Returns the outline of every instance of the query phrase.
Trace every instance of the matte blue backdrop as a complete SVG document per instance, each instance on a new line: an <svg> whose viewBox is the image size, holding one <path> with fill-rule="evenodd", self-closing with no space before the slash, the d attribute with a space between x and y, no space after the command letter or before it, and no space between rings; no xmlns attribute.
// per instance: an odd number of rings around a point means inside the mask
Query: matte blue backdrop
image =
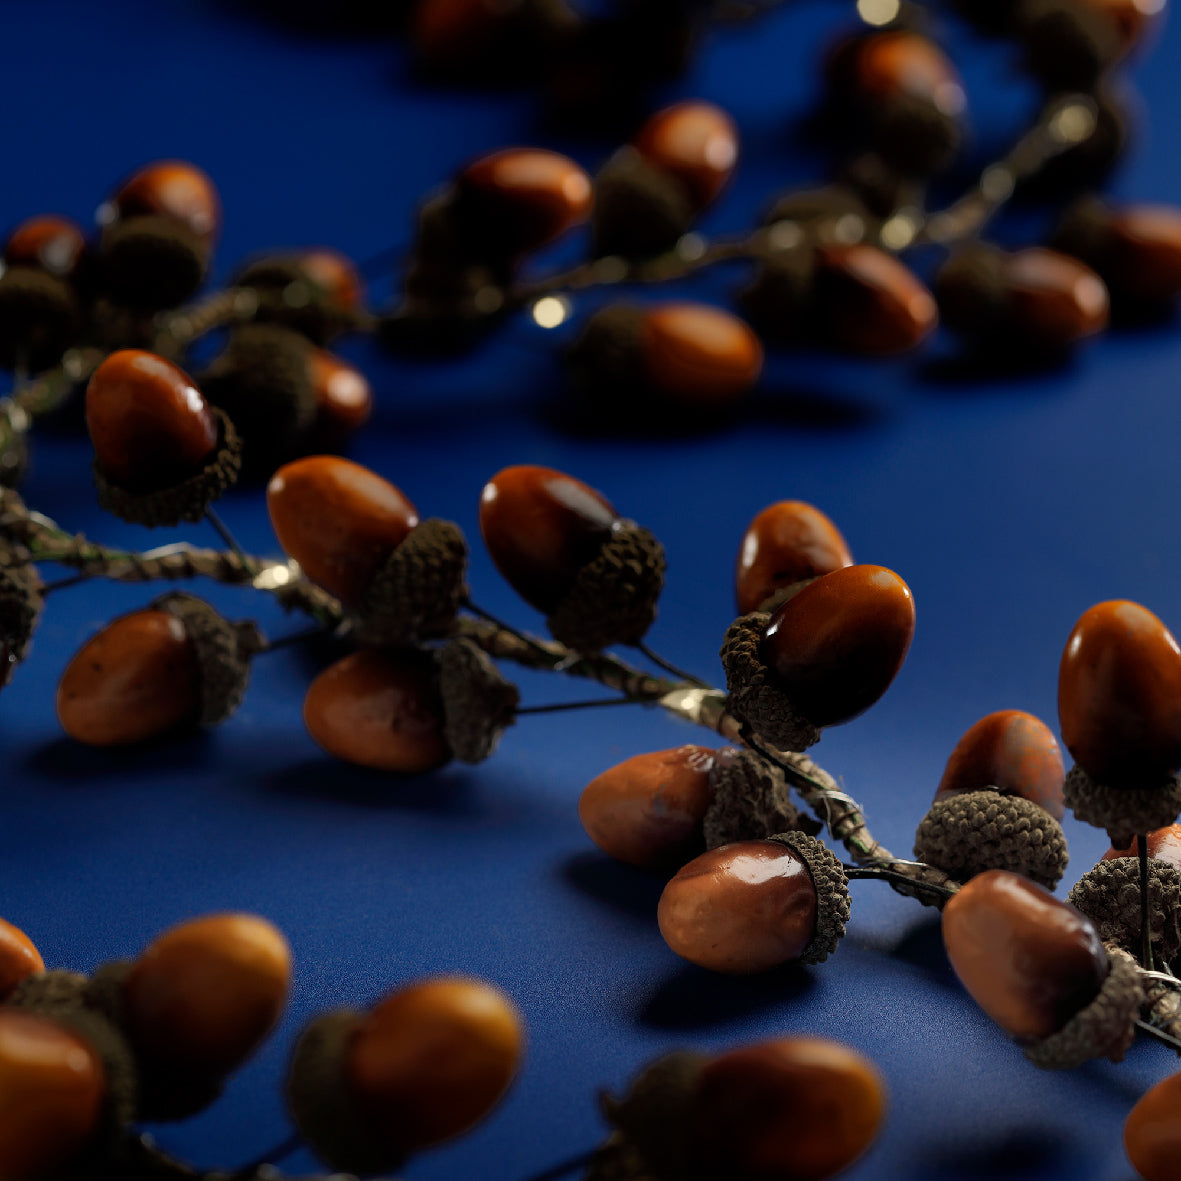
<svg viewBox="0 0 1181 1181"><path fill-rule="evenodd" d="M490 763L403 782L326 759L302 730L299 704L314 662L291 650L260 661L243 709L218 732L150 750L96 754L64 739L53 715L54 684L70 653L115 613L146 602L151 590L94 584L53 596L30 658L0 701L5 768L0 809L0 913L29 932L51 964L82 969L137 952L156 931L191 914L224 908L260 911L289 933L298 965L289 1020L208 1115L158 1132L161 1142L207 1166L240 1164L286 1134L277 1083L297 1025L322 1007L361 1003L424 973L463 972L498 981L522 1008L531 1030L527 1063L507 1103L473 1135L410 1163L407 1178L518 1181L601 1138L595 1090L620 1087L644 1060L675 1045L723 1046L795 1030L841 1037L873 1056L889 1079L892 1109L883 1137L850 1178L1121 1180L1130 1176L1119 1136L1134 1098L1173 1067L1163 1047L1138 1044L1126 1061L1055 1075L1036 1072L964 995L946 965L934 914L874 883L856 883L850 935L827 965L751 979L714 978L674 958L655 931L659 880L610 863L589 845L575 813L583 783L620 758L698 738L692 730L644 709L522 719ZM750 411L719 433L661 440L569 432L554 420L563 395L556 346L569 335L517 322L466 361L394 362L359 342L347 350L372 376L380 408L351 454L394 480L425 513L457 520L472 538L483 480L510 462L546 463L580 476L654 531L669 549L669 589L651 643L672 659L716 680L718 639L732 615L731 567L745 522L766 503L791 496L818 503L842 526L858 559L895 567L915 590L919 629L909 660L888 696L866 716L826 735L815 754L864 805L878 838L904 856L954 742L973 720L996 708L1026 708L1054 723L1057 661L1077 614L1102 598L1132 597L1181 627L1176 441L1181 334L1176 325L1106 336L1057 373L1028 378L940 381L923 360L877 363L777 354ZM85 220L121 176L157 156L191 158L217 178L227 211L218 274L262 248L321 243L365 259L406 241L417 197L474 154L512 143L545 142L594 167L611 145L544 135L534 96L425 90L414 84L403 48L381 39L301 34L232 3L49 0L3 5L7 158L0 224L52 209ZM854 19L851 7L814 0L712 35L689 78L665 95L713 98L737 116L746 150L736 182L705 228L741 229L778 189L823 175L796 128L816 89L818 49ZM1133 73L1147 114L1138 144L1112 185L1119 196L1181 202L1179 50L1175 20ZM163 537L103 518L93 501L85 439L39 436L26 499L70 527L115 544L157 545ZM982 44L952 21L948 41L969 82L977 163L1004 149L1036 97L1005 47ZM276 552L257 489L232 492L222 511L249 551ZM475 547L471 580L478 601L524 626L538 626ZM1069 885L1102 853L1106 839L1071 819ZM211 599L282 634L288 623L247 593L213 589ZM521 680L529 702L566 699L582 689L535 675ZM684 288L724 299L736 271Z"/></svg>

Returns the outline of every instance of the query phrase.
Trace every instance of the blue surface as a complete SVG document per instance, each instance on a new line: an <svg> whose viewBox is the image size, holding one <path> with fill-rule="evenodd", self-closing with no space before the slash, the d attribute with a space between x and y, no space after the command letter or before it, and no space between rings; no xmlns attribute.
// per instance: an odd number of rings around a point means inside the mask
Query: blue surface
<svg viewBox="0 0 1181 1181"><path fill-rule="evenodd" d="M584 837L574 806L585 782L623 757L696 739L696 732L647 710L522 719L490 763L404 782L330 762L303 732L299 705L313 662L290 650L260 661L243 708L219 732L127 754L85 751L61 736L53 711L54 684L71 652L114 614L146 602L152 591L95 584L53 596L30 658L0 702L5 771L0 797L0 913L29 932L52 965L82 969L135 953L160 929L189 915L222 908L260 911L289 933L298 965L289 1019L209 1114L157 1131L163 1144L207 1166L240 1164L286 1134L277 1085L297 1025L322 1008L366 1002L398 983L438 971L477 974L502 984L525 1013L530 1032L526 1068L506 1104L471 1136L411 1161L407 1179L519 1181L600 1139L595 1091L620 1087L643 1061L676 1045L719 1047L793 1031L840 1036L875 1058L890 1081L892 1111L882 1139L849 1178L1124 1181L1120 1126L1136 1096L1175 1066L1163 1047L1138 1044L1125 1061L1053 1076L1035 1071L968 999L948 971L933 914L873 883L856 883L849 937L828 964L751 979L714 978L675 959L655 930L658 879L606 861ZM892 566L913 586L920 622L908 663L880 706L823 739L814 754L864 805L877 837L904 856L956 738L995 708L1025 708L1054 723L1057 660L1078 613L1103 598L1132 597L1181 629L1177 448L1181 335L1175 325L1105 336L1062 370L1030 378L940 382L922 360L870 363L808 355L775 355L751 410L717 434L661 439L572 434L553 424L562 389L554 335L521 321L464 361L395 362L360 342L346 350L370 372L381 406L351 454L394 480L424 513L457 520L473 539L481 484L507 463L543 463L577 474L659 535L669 551L669 589L650 642L671 660L718 679L717 644L732 614L731 568L742 529L765 503L792 496L819 504L839 523L859 560ZM595 166L611 145L542 136L534 96L418 89L401 46L383 39L299 34L240 5L53 2L4 6L8 50L0 77L8 151L0 224L52 209L84 220L124 174L157 156L191 158L215 176L227 210L218 274L265 247L325 243L363 259L407 241L415 200L470 156L510 143L541 142ZM755 25L717 31L688 79L665 94L717 99L736 114L747 150L736 185L704 224L712 232L746 227L775 191L823 173L795 130L816 88L816 51L853 18L845 5L794 2ZM1147 115L1142 136L1112 186L1124 198L1181 202L1179 54L1181 35L1174 20L1134 73ZM164 538L102 517L93 500L86 440L40 436L27 501L95 539L147 547ZM1018 129L1034 98L1008 51L952 26L951 44L970 85L977 155L995 154ZM276 553L258 490L233 491L221 511L249 551ZM470 579L478 602L525 627L540 626L475 548ZM1068 819L1072 883L1106 847L1102 835ZM212 589L210 598L282 635L285 621L244 592ZM560 700L582 690L537 675L522 679L527 701ZM683 288L723 299L735 273Z"/></svg>

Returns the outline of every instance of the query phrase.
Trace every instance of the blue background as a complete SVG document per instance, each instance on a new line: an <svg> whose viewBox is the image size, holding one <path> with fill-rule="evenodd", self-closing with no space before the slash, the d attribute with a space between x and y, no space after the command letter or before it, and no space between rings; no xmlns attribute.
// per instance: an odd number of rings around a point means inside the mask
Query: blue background
<svg viewBox="0 0 1181 1181"><path fill-rule="evenodd" d="M595 1091L621 1087L644 1060L675 1046L721 1047L795 1031L842 1037L878 1061L893 1094L884 1135L850 1177L1115 1180L1130 1177L1120 1127L1135 1097L1174 1067L1163 1047L1138 1044L1123 1064L1096 1063L1065 1075L1038 1073L966 997L945 964L934 914L874 883L855 883L850 934L828 964L751 979L715 978L676 959L655 930L659 879L606 861L582 833L575 802L588 779L628 755L698 740L697 732L649 710L523 718L488 764L405 781L349 768L322 756L300 725L300 701L317 659L291 650L260 660L242 710L217 732L146 750L96 753L64 739L53 712L54 685L70 654L113 615L148 601L152 589L92 584L52 596L31 656L0 700L0 913L30 933L51 965L83 969L136 952L160 929L195 913L236 908L268 915L291 937L297 968L289 1018L216 1108L189 1123L157 1129L161 1142L205 1166L242 1164L287 1133L277 1085L297 1027L322 1008L367 1003L392 986L434 972L466 972L498 982L522 1009L531 1032L523 1074L505 1104L471 1136L411 1161L406 1178L519 1181L602 1138ZM424 513L457 520L474 540L481 484L508 463L545 463L578 475L660 536L669 552L668 590L650 642L672 660L718 680L717 644L732 614L732 564L744 525L765 504L791 496L821 505L841 526L858 560L894 567L913 587L918 636L893 689L869 714L826 735L814 754L864 805L877 837L905 856L952 747L971 722L997 708L1029 709L1054 725L1059 653L1078 614L1102 598L1135 598L1181 628L1177 438L1181 335L1176 324L1108 334L1058 371L1031 377L948 380L930 361L955 349L941 336L922 358L876 363L797 353L772 355L758 397L730 426L691 437L636 438L614 423L582 434L563 427L559 348L572 326L548 333L521 319L467 359L442 363L390 360L362 341L344 350L371 375L379 409L350 454L394 480ZM474 155L513 143L545 143L596 167L613 145L543 132L537 96L421 88L395 40L297 31L238 3L10 2L3 6L6 150L0 224L52 210L83 220L130 170L158 157L191 158L215 177L226 207L218 276L263 248L326 244L364 260L406 243L417 198ZM723 103L738 120L745 150L736 182L702 228L728 232L748 226L776 191L822 177L826 163L798 130L816 94L820 48L856 20L849 5L809 0L711 35L688 78L659 97L698 96ZM1144 115L1137 144L1111 185L1120 198L1181 201L1179 51L1175 19L1133 73ZM996 156L1019 130L1037 98L1011 52L946 21L947 45L968 79L976 166ZM103 517L94 501L85 439L41 433L25 492L30 504L98 540L147 547L168 539ZM231 492L221 512L251 552L277 552L257 487ZM502 582L476 543L470 579L477 602L525 627L541 624ZM295 626L249 593L215 588L208 595L233 614L257 614L273 635ZM1069 819L1070 885L1107 847L1101 834ZM569 699L583 689L536 675L520 679L527 703ZM679 289L725 300L737 269ZM1012 241L1028 241L1037 218L1018 215L1005 224ZM391 298L389 275L373 282L375 302ZM549 259L576 257L576 240Z"/></svg>

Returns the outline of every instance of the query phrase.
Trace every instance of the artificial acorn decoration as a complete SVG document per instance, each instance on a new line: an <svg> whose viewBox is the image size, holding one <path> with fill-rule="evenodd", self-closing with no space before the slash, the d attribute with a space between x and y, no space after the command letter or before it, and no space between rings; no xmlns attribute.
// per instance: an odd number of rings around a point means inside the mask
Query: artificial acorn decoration
<svg viewBox="0 0 1181 1181"><path fill-rule="evenodd" d="M45 970L43 958L33 942L23 931L0 917L0 1004L4 1003L22 981Z"/></svg>
<svg viewBox="0 0 1181 1181"><path fill-rule="evenodd" d="M235 277L234 286L250 289L256 296L258 305L253 317L257 322L276 323L300 333L316 344L323 345L351 327L364 312L364 284L355 264L342 253L324 247L262 256L247 264Z"/></svg>

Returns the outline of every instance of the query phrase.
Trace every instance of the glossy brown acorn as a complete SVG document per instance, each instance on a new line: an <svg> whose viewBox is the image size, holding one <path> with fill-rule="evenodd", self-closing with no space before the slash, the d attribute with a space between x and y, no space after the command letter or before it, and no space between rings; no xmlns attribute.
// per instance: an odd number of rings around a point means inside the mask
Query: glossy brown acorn
<svg viewBox="0 0 1181 1181"><path fill-rule="evenodd" d="M114 620L80 649L64 672L58 686L56 704L58 718L65 732L78 741L95 746L132 745L196 720L200 703L200 674L196 652L182 621L170 612L155 609L137 611Z"/></svg>
<svg viewBox="0 0 1181 1181"><path fill-rule="evenodd" d="M75 274L86 253L87 245L83 229L70 219L54 215L39 215L22 222L10 235L3 249L3 262L9 266L30 266L62 278L70 278Z"/></svg>
<svg viewBox="0 0 1181 1181"><path fill-rule="evenodd" d="M376 769L413 774L433 770L451 757L442 733L441 711L432 663L426 654L413 650L390 652L363 649L350 654L320 673L308 688L303 707L304 722L311 737L330 754L345 761Z"/></svg>
<svg viewBox="0 0 1181 1181"><path fill-rule="evenodd" d="M714 104L698 100L690 100L675 104L652 115L641 128L633 141L633 147L651 164L681 181L688 191L697 210L703 209L714 201L731 176L738 159L739 143L737 128L729 115Z"/></svg>
<svg viewBox="0 0 1181 1181"><path fill-rule="evenodd" d="M848 566L817 578L773 612L762 647L763 658L796 710L816 726L833 726L853 719L876 702L885 692L904 662L915 630L914 600L906 583L895 573L878 565Z"/></svg>
<svg viewBox="0 0 1181 1181"><path fill-rule="evenodd" d="M618 860L641 866L678 865L702 850L702 820L713 799L710 778L715 752L707 747L687 745L672 749L636 755L608 769L585 786L579 801L579 816L585 830L599 848Z"/></svg>
<svg viewBox="0 0 1181 1181"><path fill-rule="evenodd" d="M220 230L221 218L220 203L216 189L208 175L191 163L174 160L164 160L147 165L124 182L112 197L106 210L100 210L100 220L117 220L146 215L161 216L177 221L210 246Z"/></svg>
<svg viewBox="0 0 1181 1181"><path fill-rule="evenodd" d="M517 1074L525 1037L520 1017L506 996L486 982L457 978L442 978L423 982L395 992L379 1003L363 1020L351 1039L344 1063L345 1084L369 1116L373 1130L395 1158L456 1136L483 1118L502 1097Z"/></svg>
<svg viewBox="0 0 1181 1181"><path fill-rule="evenodd" d="M1064 743L1078 764L1096 782L1114 787L1155 787L1181 766L1181 651L1171 633L1151 611L1131 601L1116 600L1094 605L1080 617L1069 637L1060 666L1058 696L1060 727Z"/></svg>
<svg viewBox="0 0 1181 1181"><path fill-rule="evenodd" d="M1149 857L1164 861L1181 871L1181 825L1174 824L1147 833L1147 852ZM1103 854L1102 859L1106 861L1124 857L1133 857L1139 854L1138 838L1134 838L1128 845L1120 849L1110 848Z"/></svg>
<svg viewBox="0 0 1181 1181"><path fill-rule="evenodd" d="M552 612L572 586L580 570L596 557L620 519L612 505L599 493L577 479L548 467L520 465L503 469L486 484L481 495L479 518L481 534L495 566L522 598L541 611Z"/></svg>
<svg viewBox="0 0 1181 1181"><path fill-rule="evenodd" d="M364 301L364 283L353 261L342 253L325 247L319 247L300 252L296 257L299 266L310 281L321 290L327 300L339 310L353 312L360 310Z"/></svg>
<svg viewBox="0 0 1181 1181"><path fill-rule="evenodd" d="M866 35L840 46L830 62L829 77L833 84L858 96L862 101L875 102L906 96L928 102L945 115L954 116L962 112L965 104L965 93L959 76L951 62L937 45L924 36L908 30L896 29Z"/></svg>
<svg viewBox="0 0 1181 1181"><path fill-rule="evenodd" d="M30 938L22 930L0 918L0 1005L4 1002L15 987L27 977L45 971L45 966L42 957Z"/></svg>
<svg viewBox="0 0 1181 1181"><path fill-rule="evenodd" d="M249 914L215 914L185 922L159 935L133 964L123 985L122 1001L127 1031L139 1050L156 1061L217 1076L232 1072L249 1058L271 1031L284 1010L290 985L290 950L281 932L265 919Z"/></svg>
<svg viewBox="0 0 1181 1181"><path fill-rule="evenodd" d="M1048 727L1033 715L1017 710L1005 710L989 714L970 727L954 748L937 789L936 796L994 788L1005 794L1017 795L1039 805L1060 821L1064 816L1063 787L1065 771L1059 747Z"/></svg>
<svg viewBox="0 0 1181 1181"><path fill-rule="evenodd" d="M886 1105L885 1082L873 1063L853 1049L828 1039L791 1036L733 1050L718 1056L704 1066L694 1095L689 1131L693 1147L692 1158L702 1164L701 1175L740 1181L821 1181L847 1168L873 1143L884 1119Z"/></svg>
<svg viewBox="0 0 1181 1181"><path fill-rule="evenodd" d="M0 1009L0 1176L13 1181L39 1181L60 1175L89 1146L99 1127L106 1090L106 1076L97 1054L84 1040L45 1017L20 1009Z"/></svg>
<svg viewBox="0 0 1181 1181"><path fill-rule="evenodd" d="M372 413L373 403L372 388L364 374L332 353L312 345L310 353L311 380L316 400L317 416L315 430L317 440L341 441L367 421Z"/></svg>
<svg viewBox="0 0 1181 1181"><path fill-rule="evenodd" d="M127 349L110 354L99 366L89 380L85 400L86 421L98 465L108 480L132 492L147 492L175 485L198 472L216 451L219 427L210 407L189 375L162 357L141 350Z"/></svg>
<svg viewBox="0 0 1181 1181"><path fill-rule="evenodd" d="M1067 255L1038 247L1019 251L1006 257L1004 271L1007 307L1006 323L1028 340L1044 348L1063 349L1102 331L1108 324L1109 296L1103 281L1086 265Z"/></svg>
<svg viewBox="0 0 1181 1181"><path fill-rule="evenodd" d="M706 852L683 867L667 884L658 906L658 922L662 936L675 953L693 963L714 971L736 974L758 973L800 957L816 934L816 889L807 866L794 851L774 841L757 840L734 843Z"/></svg>
<svg viewBox="0 0 1181 1181"><path fill-rule="evenodd" d="M416 509L395 486L361 465L336 456L322 455L301 458L278 469L267 486L267 504L271 522L283 550L297 561L309 579L339 597L346 606L360 605L376 574L392 552L420 522Z"/></svg>
<svg viewBox="0 0 1181 1181"><path fill-rule="evenodd" d="M1125 1122L1123 1138L1128 1160L1145 1181L1179 1181L1181 1177L1181 1072L1169 1076L1150 1088L1133 1107Z"/></svg>
<svg viewBox="0 0 1181 1181"><path fill-rule="evenodd" d="M971 879L944 907L942 924L944 944L953 969L975 1002L1016 1040L1027 1042L1042 1039L1057 1031L1096 996L1108 972L1108 956L1092 923L1079 911L1026 878L1001 870L989 870Z"/></svg>
<svg viewBox="0 0 1181 1181"><path fill-rule="evenodd" d="M743 536L736 565L735 578L738 612L744 614L757 610L764 601L776 592L803 580L813 578L853 564L853 559L845 540L833 522L820 510L802 500L784 500L766 507L754 517Z"/></svg>
<svg viewBox="0 0 1181 1181"><path fill-rule="evenodd" d="M823 330L835 346L869 356L889 356L915 348L935 329L939 314L933 295L907 267L887 252L865 242L851 245L832 244L818 247L815 253L816 272L814 280L818 313Z"/></svg>

